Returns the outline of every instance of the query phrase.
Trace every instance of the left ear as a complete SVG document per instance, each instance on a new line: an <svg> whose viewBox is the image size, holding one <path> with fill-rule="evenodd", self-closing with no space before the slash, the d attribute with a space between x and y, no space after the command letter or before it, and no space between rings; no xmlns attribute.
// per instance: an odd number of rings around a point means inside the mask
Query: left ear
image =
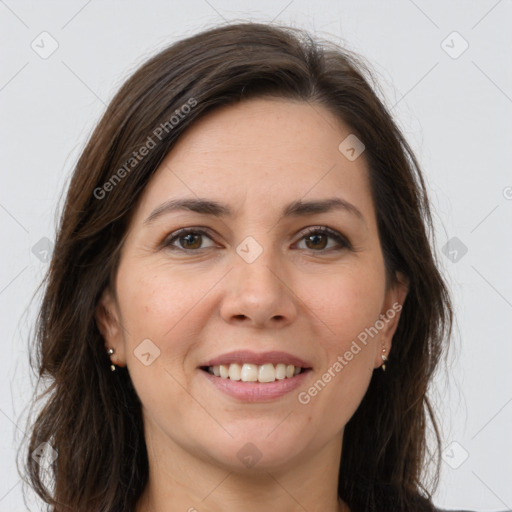
<svg viewBox="0 0 512 512"><path fill-rule="evenodd" d="M375 368L381 366L383 362L382 357L383 353L388 358L392 345L392 340L398 325L402 308L406 298L409 288L409 280L401 273L397 272L395 281L386 292L384 301L380 316L381 325L384 324L380 330L378 338L379 342L376 348Z"/></svg>

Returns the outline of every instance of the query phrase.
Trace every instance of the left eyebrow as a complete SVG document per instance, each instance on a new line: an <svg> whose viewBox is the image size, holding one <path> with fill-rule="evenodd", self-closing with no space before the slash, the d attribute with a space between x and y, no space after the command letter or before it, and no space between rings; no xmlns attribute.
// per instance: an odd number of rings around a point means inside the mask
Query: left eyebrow
<svg viewBox="0 0 512 512"><path fill-rule="evenodd" d="M158 206L147 218L144 222L144 225L150 223L165 214L177 211L184 210L192 211L200 214L218 217L228 217L233 215L232 209L228 206L213 200L191 198L189 199L176 199L170 200ZM326 199L305 201L300 200L294 201L286 206L281 215L281 219L285 217L304 216L324 213L335 210L344 211L353 215L366 224L364 216L357 207L343 199L335 197Z"/></svg>

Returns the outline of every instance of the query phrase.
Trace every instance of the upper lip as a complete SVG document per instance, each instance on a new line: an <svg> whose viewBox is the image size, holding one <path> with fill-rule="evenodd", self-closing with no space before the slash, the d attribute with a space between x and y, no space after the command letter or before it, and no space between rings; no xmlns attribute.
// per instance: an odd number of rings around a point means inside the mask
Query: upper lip
<svg viewBox="0 0 512 512"><path fill-rule="evenodd" d="M205 363L200 366L207 367L221 365L228 365L234 363L243 364L245 363L258 365L262 365L267 363L293 365L297 367L310 368L311 364L296 356L282 351L270 351L258 353L246 350L238 350L227 353L218 356L205 362Z"/></svg>

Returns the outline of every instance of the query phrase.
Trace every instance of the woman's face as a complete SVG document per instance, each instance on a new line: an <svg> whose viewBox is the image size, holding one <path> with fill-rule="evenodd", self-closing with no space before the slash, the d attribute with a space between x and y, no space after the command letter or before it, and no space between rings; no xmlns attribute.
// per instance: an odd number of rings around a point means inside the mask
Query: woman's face
<svg viewBox="0 0 512 512"><path fill-rule="evenodd" d="M232 469L290 467L324 453L339 453L344 426L354 413L366 391L374 369L382 364L383 346L388 356L406 289L400 285L386 289L385 271L364 153L354 159L361 147L355 145L350 130L321 105L273 99L255 99L213 111L188 130L162 163L138 203L127 234L115 283L117 298L107 289L100 300L110 314L98 307L98 320L108 346L115 348L114 362L126 365L143 407L146 438L162 456L181 454ZM178 207L185 200L189 207Z"/></svg>

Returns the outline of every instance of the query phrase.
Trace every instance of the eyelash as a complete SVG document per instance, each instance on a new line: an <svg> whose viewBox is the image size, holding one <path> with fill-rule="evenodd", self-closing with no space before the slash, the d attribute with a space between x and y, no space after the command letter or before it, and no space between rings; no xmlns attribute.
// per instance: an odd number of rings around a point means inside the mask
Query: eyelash
<svg viewBox="0 0 512 512"><path fill-rule="evenodd" d="M314 226L306 229L299 241L301 241L309 236L316 234L320 234L325 235L335 240L340 246L339 248L331 248L318 250L310 249L305 249L314 252L325 252L335 250L342 250L344 249L353 250L351 243L342 235L336 231L325 226ZM211 239L211 237L207 231L199 228L183 228L171 234L171 235L164 240L161 246L174 251L190 252L198 252L209 248L197 249L187 249L179 247L173 245L173 242L190 234L205 236Z"/></svg>

